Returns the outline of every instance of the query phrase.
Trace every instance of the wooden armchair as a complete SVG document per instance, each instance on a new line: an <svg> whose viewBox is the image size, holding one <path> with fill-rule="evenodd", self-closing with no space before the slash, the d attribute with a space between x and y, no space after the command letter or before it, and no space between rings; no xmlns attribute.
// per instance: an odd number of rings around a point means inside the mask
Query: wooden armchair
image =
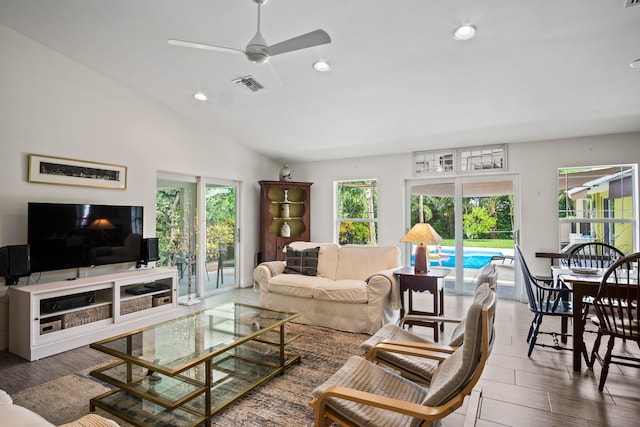
<svg viewBox="0 0 640 427"><path fill-rule="evenodd" d="M428 384L439 363L438 358L427 358L405 354L396 347L397 351L384 351L391 346L406 346L417 349L425 348L429 350L435 350L446 353L453 353L463 342L465 330L465 319L442 317L415 315L409 315L400 320L400 327L393 324L387 324L360 346L368 352L366 358L374 362L385 364L400 371L407 378ZM411 320L416 317L425 318L429 320L436 320L440 322L452 323L456 324L451 333L448 343L444 345L440 345L429 339L415 335L403 329L403 322L407 319ZM483 288L488 286L491 290L495 290L492 284L496 281L484 280L488 278L484 276L483 282L478 282L476 292L485 295L487 291ZM495 268L491 277L496 277Z"/></svg>
<svg viewBox="0 0 640 427"><path fill-rule="evenodd" d="M314 390L315 400L310 403L315 412L315 426L326 426L334 422L344 426L382 425L429 426L451 413L461 406L480 378L495 337L493 326L495 315L496 295L485 285L485 291L477 294L466 315L464 340L461 347L443 352L439 345L431 348L414 348L410 345L399 345L382 343L378 351L396 351L422 357L432 358L441 362L435 371L428 387L409 380L362 357L354 356L326 382Z"/></svg>

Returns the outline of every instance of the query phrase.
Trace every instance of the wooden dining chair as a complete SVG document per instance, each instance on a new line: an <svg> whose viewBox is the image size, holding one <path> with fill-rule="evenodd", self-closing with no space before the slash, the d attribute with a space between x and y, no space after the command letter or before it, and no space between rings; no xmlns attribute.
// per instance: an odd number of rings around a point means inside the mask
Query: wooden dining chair
<svg viewBox="0 0 640 427"><path fill-rule="evenodd" d="M569 253L567 263L567 268L589 268L606 270L616 261L625 255L622 251L611 245L599 242L589 242L575 246ZM582 301L583 311L583 325L588 324L589 315L591 311L590 307L592 306L594 297L590 296L585 296ZM593 330L585 329L585 332L594 332ZM586 347L583 350L586 356Z"/></svg>
<svg viewBox="0 0 640 427"><path fill-rule="evenodd" d="M602 391L608 375L610 364L616 364L631 367L640 368L640 358L635 357L630 353L613 352L616 338L622 339L626 342L635 342L640 350L640 329L639 325L640 313L640 308L638 304L640 300L640 252L619 258L605 273L603 277L594 301L594 305L597 316L592 318L592 322L598 327L597 336L588 365L591 369L597 359L602 366L598 389ZM604 336L609 336L604 357L599 353L601 341Z"/></svg>
<svg viewBox="0 0 640 427"><path fill-rule="evenodd" d="M535 346L550 347L559 350L572 350L571 346L566 346L568 336L568 320L573 317L572 304L570 298L570 290L566 288L561 288L555 285L552 278L542 279L531 274L520 248L516 243L515 252L522 271L523 280L527 293L529 310L534 314L527 336L527 343L529 344L528 355L530 357ZM559 317L561 321L561 331L539 330L545 316ZM552 335L554 345L537 342L539 334Z"/></svg>
<svg viewBox="0 0 640 427"><path fill-rule="evenodd" d="M570 268L592 268L605 269L612 265L615 261L624 256L623 252L611 245L599 242L589 242L575 246L570 252L568 256L567 266Z"/></svg>

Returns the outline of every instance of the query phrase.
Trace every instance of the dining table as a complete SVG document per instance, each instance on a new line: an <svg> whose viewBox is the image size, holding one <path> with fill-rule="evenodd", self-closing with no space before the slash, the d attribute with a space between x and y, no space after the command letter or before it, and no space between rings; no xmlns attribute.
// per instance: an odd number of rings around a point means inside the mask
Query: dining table
<svg viewBox="0 0 640 427"><path fill-rule="evenodd" d="M595 297L606 269L572 269L565 267L552 267L554 282L558 287L565 286L571 290L573 295L573 305L572 309L573 313L573 342L572 346L573 350L573 371L580 371L582 364L582 351L586 349L583 336L585 325L583 314L585 297Z"/></svg>

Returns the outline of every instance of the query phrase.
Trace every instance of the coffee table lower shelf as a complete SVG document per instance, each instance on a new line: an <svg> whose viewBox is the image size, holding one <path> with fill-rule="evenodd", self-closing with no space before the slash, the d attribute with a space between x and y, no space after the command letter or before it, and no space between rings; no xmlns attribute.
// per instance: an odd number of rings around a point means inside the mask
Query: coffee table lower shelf
<svg viewBox="0 0 640 427"><path fill-rule="evenodd" d="M168 409L122 390L117 388L110 391L90 400L90 408L93 412L96 407L112 414L132 424L142 426L166 427L185 426L193 427L201 425L205 423L207 419L204 413L187 404L174 409Z"/></svg>
<svg viewBox="0 0 640 427"><path fill-rule="evenodd" d="M90 404L92 412L97 407L106 411L135 425L155 427L172 426L198 426L204 424L207 420L205 404L206 394L204 390L186 402L178 398L172 403L163 392L156 394L154 389L159 388L163 381L176 381L172 378L157 373L158 381L152 381L147 377L142 377L134 383L125 384L110 371L126 368L126 363L120 362L90 373L95 377L116 386L113 390L91 399ZM218 357L212 364L211 411L212 416L240 398L253 389L276 375L282 373L283 369L272 363L262 363L256 355L246 349L239 348ZM285 367L300 361L300 355L285 351Z"/></svg>
<svg viewBox="0 0 640 427"><path fill-rule="evenodd" d="M186 315L170 321L91 344L93 348L116 357L118 361L92 371L90 375L111 385L113 389L90 400L90 410L100 408L134 425L142 427L182 427L211 426L214 415L274 376L284 374L288 366L301 360L299 354L286 350L286 346L298 338L298 334L285 332L285 325L300 314L237 303L226 303L218 307Z"/></svg>

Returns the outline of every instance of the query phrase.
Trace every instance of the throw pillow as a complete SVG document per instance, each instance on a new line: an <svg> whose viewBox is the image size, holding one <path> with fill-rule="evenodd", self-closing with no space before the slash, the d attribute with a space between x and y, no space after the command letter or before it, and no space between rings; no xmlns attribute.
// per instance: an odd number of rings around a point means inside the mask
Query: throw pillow
<svg viewBox="0 0 640 427"><path fill-rule="evenodd" d="M317 276L318 256L320 247L313 248L302 250L297 250L287 246L286 251L286 263L284 273L291 274L300 274L310 276Z"/></svg>

